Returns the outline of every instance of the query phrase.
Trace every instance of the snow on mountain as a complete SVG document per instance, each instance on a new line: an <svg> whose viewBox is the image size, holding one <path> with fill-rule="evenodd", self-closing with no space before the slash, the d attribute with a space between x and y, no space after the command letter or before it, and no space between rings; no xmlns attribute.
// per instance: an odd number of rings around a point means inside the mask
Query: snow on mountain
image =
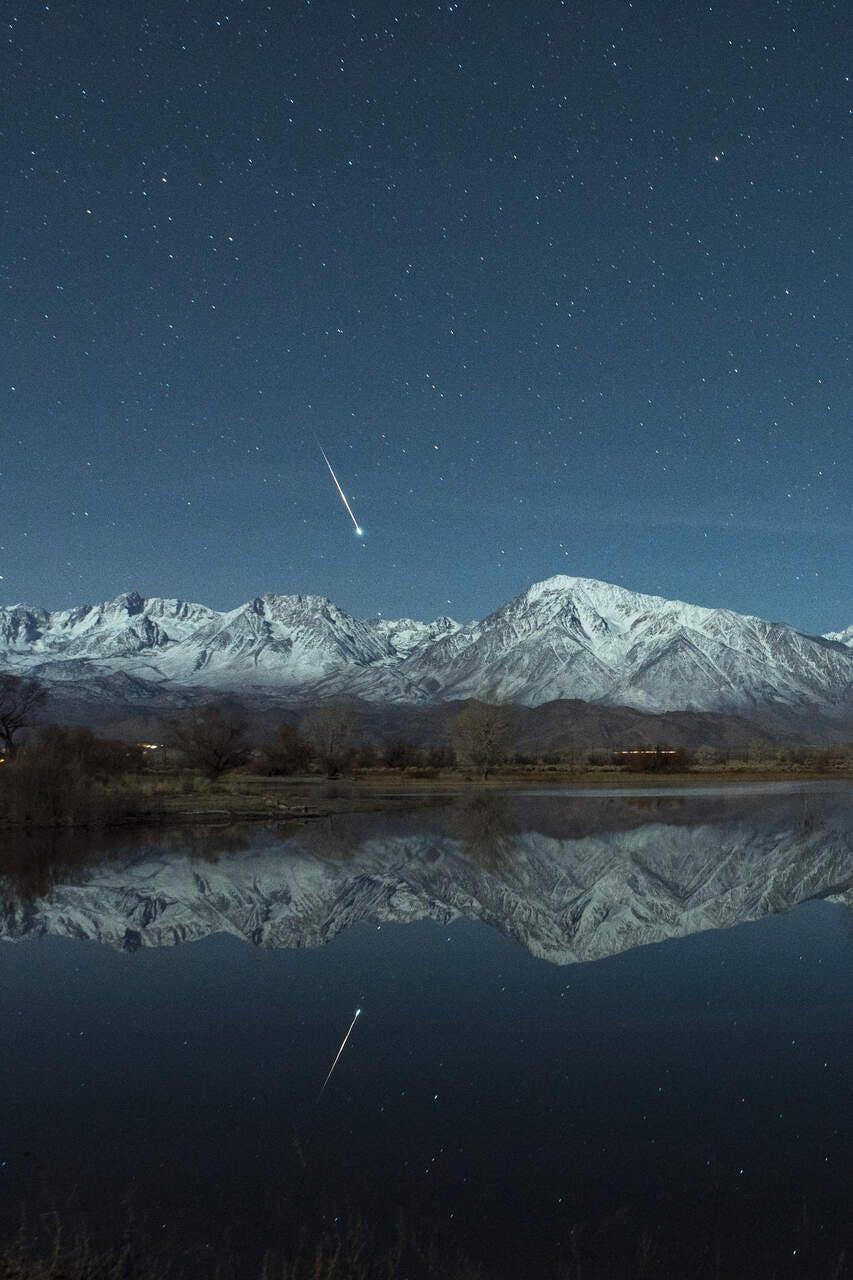
<svg viewBox="0 0 853 1280"><path fill-rule="evenodd" d="M104 603L51 613L19 605L0 610L0 658L7 667L78 658L92 660L130 658L141 652L161 649L192 636L196 630L217 615L210 609L176 600L144 599L135 591Z"/></svg>
<svg viewBox="0 0 853 1280"><path fill-rule="evenodd" d="M244 692L254 689L298 699L345 697L377 701L428 703L475 697L495 697L534 706L556 699L573 699L659 711L680 709L741 711L763 706L848 708L853 694L853 647L842 632L830 637L808 636L784 624L646 595L594 580L559 575L535 585L481 621L461 625L445 617L426 624L414 620L356 619L321 596L264 595L227 613L176 600L144 599L134 592L103 604L53 613L18 605L0 610L0 668L60 679L59 664L74 662L74 679L119 672L160 684Z"/></svg>
<svg viewBox="0 0 853 1280"><path fill-rule="evenodd" d="M845 629L835 632L826 633L824 637L825 639L853 647L853 624Z"/></svg>
<svg viewBox="0 0 853 1280"><path fill-rule="evenodd" d="M455 632L460 629L460 624L443 615L430 623L425 623L412 619L387 620L383 618L372 619L370 623L375 629L377 633L385 637L391 649L396 656L407 657L417 648L425 643Z"/></svg>
<svg viewBox="0 0 853 1280"><path fill-rule="evenodd" d="M388 647L370 623L355 619L323 597L265 595L229 613L216 615L208 624L195 631L188 643L168 656L166 663L157 663L173 677L188 679L201 677L205 683L231 677L232 672L245 673L255 683L272 681L287 686L300 686L342 667L378 662L388 656Z"/></svg>
<svg viewBox="0 0 853 1280"><path fill-rule="evenodd" d="M845 653L820 637L809 637L788 626L719 609L710 609L633 592L594 580L557 576L535 585L482 621L414 654L405 666L409 679L429 681L440 668L442 696L456 698L490 695L531 705L568 697L653 710L686 709L739 709L769 702L796 704L841 701L853 683L853 664Z"/></svg>
<svg viewBox="0 0 853 1280"><path fill-rule="evenodd" d="M266 947L320 947L358 922L405 923L427 918L445 924L457 918L485 922L547 961L560 964L597 959L640 946L759 918L823 896L853 906L853 839L848 798L824 795L809 809L798 795L734 806L717 813L692 809L692 822L643 817L628 823L536 822L500 832L472 811L458 811L447 821L397 821L375 815L341 831L306 829L284 842L271 830L254 831L249 847L232 857L197 858L168 842L112 857L101 864L52 875L50 888L35 900L18 897L10 883L0 892L0 938L13 939L46 934L94 940L124 949L173 945L224 932Z"/></svg>
<svg viewBox="0 0 853 1280"><path fill-rule="evenodd" d="M348 665L376 662L393 655L387 640L370 623L356 620L322 597L265 595L226 613L178 600L144 599L133 592L105 604L50 614L17 606L0 612L0 662L9 670L34 670L44 678L56 678L57 662L83 659L100 669L123 670L148 678L190 684L274 683L286 687L298 686Z"/></svg>

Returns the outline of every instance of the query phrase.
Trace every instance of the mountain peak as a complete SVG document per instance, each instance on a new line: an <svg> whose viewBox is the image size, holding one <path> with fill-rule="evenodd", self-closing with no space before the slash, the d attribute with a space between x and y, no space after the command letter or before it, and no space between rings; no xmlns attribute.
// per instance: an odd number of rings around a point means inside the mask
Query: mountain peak
<svg viewBox="0 0 853 1280"><path fill-rule="evenodd" d="M636 591L621 585L597 579L563 574L557 574L531 585L519 598L525 598L533 602L541 598L559 595L583 596L591 600L624 604L628 602L645 607L677 606L687 608L700 608L683 601L669 600L662 596Z"/></svg>
<svg viewBox="0 0 853 1280"><path fill-rule="evenodd" d="M135 590L129 592L120 594L111 601L109 605L122 609L129 615L133 616L143 612L146 602L143 596Z"/></svg>

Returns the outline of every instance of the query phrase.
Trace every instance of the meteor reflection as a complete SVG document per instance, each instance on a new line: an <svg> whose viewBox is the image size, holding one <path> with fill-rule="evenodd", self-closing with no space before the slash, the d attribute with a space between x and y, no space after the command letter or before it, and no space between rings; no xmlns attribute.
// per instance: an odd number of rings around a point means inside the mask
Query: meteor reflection
<svg viewBox="0 0 853 1280"><path fill-rule="evenodd" d="M318 1096L318 1101L322 1096L348 1041L356 1022L362 1011L360 1007L356 1009L351 1023L343 1039L322 1086Z"/></svg>

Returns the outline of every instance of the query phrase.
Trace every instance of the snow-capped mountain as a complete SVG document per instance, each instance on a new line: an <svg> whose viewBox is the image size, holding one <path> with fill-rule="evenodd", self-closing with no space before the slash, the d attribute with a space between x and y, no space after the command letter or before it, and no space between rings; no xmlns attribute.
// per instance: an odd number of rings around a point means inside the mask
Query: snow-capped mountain
<svg viewBox="0 0 853 1280"><path fill-rule="evenodd" d="M752 920L822 896L853 906L853 829L849 795L840 792L719 802L712 797L645 815L624 801L529 802L522 810L496 796L485 807L459 805L446 814L417 820L368 815L340 828L308 828L284 841L271 830L254 831L248 848L210 860L182 850L179 841L153 843L80 870L54 871L49 889L33 900L0 881L0 938L13 939L46 934L89 939L126 949L179 944L223 932L268 947L320 947L358 922L405 923L427 918L445 924L457 918L483 921L545 960L558 964L597 959L639 946Z"/></svg>
<svg viewBox="0 0 853 1280"><path fill-rule="evenodd" d="M73 680L118 672L176 690L198 688L246 693L256 690L297 701L341 697L424 704L478 697L498 698L534 706L557 699L573 699L650 710L744 711L762 707L848 710L853 700L853 648L842 632L830 637L810 636L784 624L646 595L594 580L559 575L535 585L481 621L462 625L444 617L427 624L412 620L356 619L323 597L265 595L226 613L171 599L144 599L134 592L104 604L53 613L21 606L0 609L0 668L60 681L64 664L73 662Z"/></svg>
<svg viewBox="0 0 853 1280"><path fill-rule="evenodd" d="M85 658L93 670L125 671L149 680L230 687L246 684L270 684L288 691L310 685L328 674L394 660L457 625L447 618L432 624L355 619L323 597L265 595L226 613L177 600L145 599L132 592L105 604L50 614L18 606L0 611L0 664L9 670L30 670L49 680L60 678L59 664ZM83 673L75 667L75 679Z"/></svg>
<svg viewBox="0 0 853 1280"><path fill-rule="evenodd" d="M443 696L457 698L487 695L534 705L566 696L649 709L740 709L766 703L841 702L852 686L853 666L847 653L829 640L805 635L790 627L721 609L710 609L637 593L596 581L558 576L535 585L480 623L460 631L413 655L407 666L410 679L430 680L431 668L441 668Z"/></svg>
<svg viewBox="0 0 853 1280"><path fill-rule="evenodd" d="M18 660L37 662L81 658L92 660L132 658L141 653L154 652L188 639L211 624L219 615L204 606L160 598L144 599L135 591L104 603L51 613L18 605L0 610L0 656L10 667Z"/></svg>

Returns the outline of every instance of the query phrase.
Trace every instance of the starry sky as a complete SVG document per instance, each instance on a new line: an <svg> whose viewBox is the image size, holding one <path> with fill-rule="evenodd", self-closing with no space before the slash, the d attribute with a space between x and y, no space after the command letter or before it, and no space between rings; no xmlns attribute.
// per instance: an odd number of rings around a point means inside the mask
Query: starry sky
<svg viewBox="0 0 853 1280"><path fill-rule="evenodd" d="M264 591L323 593L357 614L481 616L537 579L565 572L825 630L853 623L850 311L851 87L843 0L561 0L424 2L54 0L7 7L3 25L0 425L0 601L62 607L135 589L229 608ZM367 536L358 540L322 461L325 448Z"/></svg>

